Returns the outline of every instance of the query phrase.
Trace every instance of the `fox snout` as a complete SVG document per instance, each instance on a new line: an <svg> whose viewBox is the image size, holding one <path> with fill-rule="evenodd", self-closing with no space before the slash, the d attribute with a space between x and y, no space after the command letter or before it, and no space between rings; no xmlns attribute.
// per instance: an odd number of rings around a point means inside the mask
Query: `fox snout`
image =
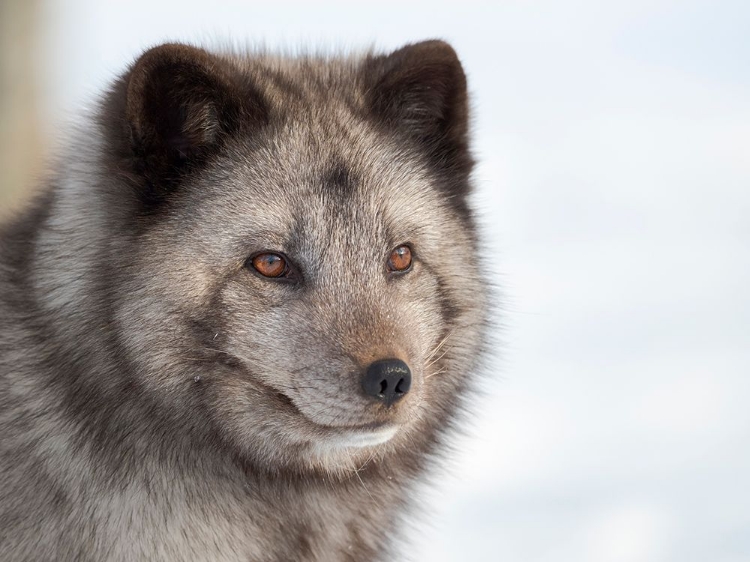
<svg viewBox="0 0 750 562"><path fill-rule="evenodd" d="M411 387L411 372L407 364L399 359L383 359L371 363L367 368L362 379L362 387L366 395L377 401L382 402L388 407L405 396Z"/></svg>

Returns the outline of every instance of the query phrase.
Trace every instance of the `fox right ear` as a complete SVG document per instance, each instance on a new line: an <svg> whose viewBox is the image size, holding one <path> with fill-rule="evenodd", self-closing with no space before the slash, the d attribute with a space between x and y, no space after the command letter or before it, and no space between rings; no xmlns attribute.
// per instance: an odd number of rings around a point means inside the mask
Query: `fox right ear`
<svg viewBox="0 0 750 562"><path fill-rule="evenodd" d="M146 180L144 199L148 201L159 201L174 187L187 170L194 169L220 148L229 136L236 133L243 127L261 124L267 120L267 110L259 92L249 91L246 81L240 87L226 62L201 49L179 44L165 44L148 51L139 58L126 78L125 111L127 134L137 170Z"/></svg>

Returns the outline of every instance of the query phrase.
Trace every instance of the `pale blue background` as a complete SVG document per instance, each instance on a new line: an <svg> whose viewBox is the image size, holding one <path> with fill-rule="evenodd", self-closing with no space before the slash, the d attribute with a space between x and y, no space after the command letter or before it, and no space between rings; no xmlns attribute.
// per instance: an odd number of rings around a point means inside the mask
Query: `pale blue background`
<svg viewBox="0 0 750 562"><path fill-rule="evenodd" d="M461 439L450 474L440 476L428 507L429 524L414 525L414 548L405 559L416 561L737 562L750 560L750 134L750 2L673 1L587 2L377 2L370 6L341 2L262 3L207 0L106 2L57 0L43 10L47 37L39 53L45 65L47 127L61 138L66 121L144 48L174 38L212 45L264 43L269 46L394 47L422 38L441 37L453 42L465 65L473 94L478 166L476 203L487 226L489 279L503 287L503 350L476 406L471 438Z"/></svg>

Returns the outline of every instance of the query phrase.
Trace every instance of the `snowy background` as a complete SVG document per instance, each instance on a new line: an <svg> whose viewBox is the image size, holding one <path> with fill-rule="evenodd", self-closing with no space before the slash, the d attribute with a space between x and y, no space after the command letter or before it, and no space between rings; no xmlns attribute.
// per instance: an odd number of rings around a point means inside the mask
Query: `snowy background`
<svg viewBox="0 0 750 562"><path fill-rule="evenodd" d="M502 348L485 385L486 397L478 402L470 437L462 439L450 473L440 476L430 501L428 523L415 528L411 561L606 562L750 562L750 3L713 1L537 2L308 2L264 3L206 0L109 2L57 0L42 7L43 108L47 132L60 138L67 122L143 49L168 39L222 46L226 43L392 49L419 39L441 37L451 41L465 64L473 96L478 166L476 205L486 226L491 273L503 289Z"/></svg>

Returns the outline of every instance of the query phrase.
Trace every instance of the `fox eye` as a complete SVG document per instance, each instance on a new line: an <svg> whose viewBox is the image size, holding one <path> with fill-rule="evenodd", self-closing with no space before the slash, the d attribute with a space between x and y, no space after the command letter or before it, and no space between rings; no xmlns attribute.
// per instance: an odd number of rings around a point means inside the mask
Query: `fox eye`
<svg viewBox="0 0 750 562"><path fill-rule="evenodd" d="M407 245L401 245L393 249L388 259L387 265L389 272L400 273L404 273L410 270L412 263L412 255L411 248Z"/></svg>
<svg viewBox="0 0 750 562"><path fill-rule="evenodd" d="M264 277L275 279L289 278L293 277L293 273L285 257L276 253L264 252L255 255L248 260L248 264L257 272Z"/></svg>

